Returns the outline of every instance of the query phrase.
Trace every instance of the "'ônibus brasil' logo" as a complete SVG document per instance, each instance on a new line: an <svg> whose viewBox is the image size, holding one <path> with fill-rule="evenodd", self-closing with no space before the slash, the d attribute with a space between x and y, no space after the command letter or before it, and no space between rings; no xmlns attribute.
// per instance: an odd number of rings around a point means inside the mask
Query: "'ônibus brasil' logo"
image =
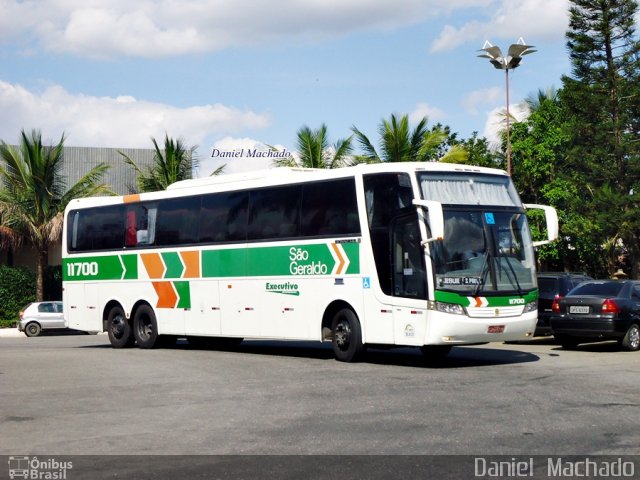
<svg viewBox="0 0 640 480"><path fill-rule="evenodd" d="M297 284L288 282L284 283L276 284L268 282L266 284L266 291L271 293L275 293L288 295L299 296L300 294Z"/></svg>

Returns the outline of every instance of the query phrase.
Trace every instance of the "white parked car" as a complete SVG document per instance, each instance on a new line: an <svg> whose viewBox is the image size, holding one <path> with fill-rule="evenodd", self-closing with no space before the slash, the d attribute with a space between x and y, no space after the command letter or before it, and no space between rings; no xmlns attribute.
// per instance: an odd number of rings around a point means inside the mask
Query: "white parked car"
<svg viewBox="0 0 640 480"><path fill-rule="evenodd" d="M60 301L47 301L45 302L35 302L31 303L21 310L19 314L20 318L18 326L19 331L23 331L28 337L33 337L37 336L45 329L60 329L65 328L65 324L63 316L63 303Z"/></svg>

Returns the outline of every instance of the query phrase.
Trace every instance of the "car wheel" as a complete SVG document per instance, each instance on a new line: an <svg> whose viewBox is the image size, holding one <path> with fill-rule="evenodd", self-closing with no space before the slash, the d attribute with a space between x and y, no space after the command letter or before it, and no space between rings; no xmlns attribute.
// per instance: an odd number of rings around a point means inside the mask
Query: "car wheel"
<svg viewBox="0 0 640 480"><path fill-rule="evenodd" d="M114 306L109 312L107 319L107 328L109 340L111 344L114 348L122 348L131 347L135 341L130 323L126 318L124 311L121 306Z"/></svg>
<svg viewBox="0 0 640 480"><path fill-rule="evenodd" d="M622 340L621 344L624 349L628 351L636 351L640 350L640 329L639 325L634 323L630 326Z"/></svg>
<svg viewBox="0 0 640 480"><path fill-rule="evenodd" d="M345 362L352 362L357 360L363 353L365 349L362 340L360 324L356 315L350 308L344 308L335 313L332 323L332 343L334 355L337 360Z"/></svg>
<svg viewBox="0 0 640 480"><path fill-rule="evenodd" d="M34 337L39 336L42 330L41 325L36 322L31 322L26 325L25 329L25 333L27 337Z"/></svg>
<svg viewBox="0 0 640 480"><path fill-rule="evenodd" d="M140 348L148 349L160 346L159 337L156 318L153 309L147 305L142 305L135 312L133 320L133 331L136 342Z"/></svg>

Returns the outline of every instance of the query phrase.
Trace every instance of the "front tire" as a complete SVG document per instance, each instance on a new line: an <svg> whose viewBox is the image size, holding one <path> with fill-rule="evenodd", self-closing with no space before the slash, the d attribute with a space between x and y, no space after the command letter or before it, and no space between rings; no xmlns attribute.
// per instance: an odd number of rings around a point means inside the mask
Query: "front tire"
<svg viewBox="0 0 640 480"><path fill-rule="evenodd" d="M39 336L42 330L41 325L36 322L31 322L26 325L25 330L25 335L28 337L34 337Z"/></svg>
<svg viewBox="0 0 640 480"><path fill-rule="evenodd" d="M130 324L126 318L124 311L121 306L114 306L109 312L107 319L107 328L109 340L111 344L114 348L124 348L131 347L135 341L132 329Z"/></svg>
<svg viewBox="0 0 640 480"><path fill-rule="evenodd" d="M145 349L153 348L159 345L158 339L159 339L156 317L152 308L148 305L142 305L135 312L133 320L133 333L136 341L139 347Z"/></svg>
<svg viewBox="0 0 640 480"><path fill-rule="evenodd" d="M362 336L360 324L356 314L349 308L343 308L336 313L332 321L332 344L335 357L338 361L347 362L353 362L358 360L364 352L365 348L362 342Z"/></svg>
<svg viewBox="0 0 640 480"><path fill-rule="evenodd" d="M640 329L639 325L634 323L630 326L621 342L621 347L628 351L636 351L640 350Z"/></svg>

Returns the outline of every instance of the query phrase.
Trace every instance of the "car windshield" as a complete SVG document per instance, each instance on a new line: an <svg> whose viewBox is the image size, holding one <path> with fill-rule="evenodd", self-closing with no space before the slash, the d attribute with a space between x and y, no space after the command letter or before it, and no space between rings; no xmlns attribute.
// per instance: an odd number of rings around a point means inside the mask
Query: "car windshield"
<svg viewBox="0 0 640 480"><path fill-rule="evenodd" d="M570 291L567 296L598 296L615 297L619 295L625 284L615 281L611 282L589 282L581 284Z"/></svg>
<svg viewBox="0 0 640 480"><path fill-rule="evenodd" d="M553 298L558 293L558 279L549 277L538 277L539 296L542 298Z"/></svg>

